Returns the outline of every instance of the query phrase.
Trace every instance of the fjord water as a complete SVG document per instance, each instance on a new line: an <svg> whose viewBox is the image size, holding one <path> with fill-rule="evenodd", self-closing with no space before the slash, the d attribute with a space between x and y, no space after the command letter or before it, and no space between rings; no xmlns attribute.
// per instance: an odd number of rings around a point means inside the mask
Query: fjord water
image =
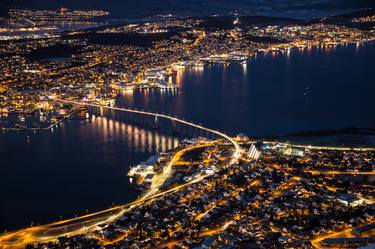
<svg viewBox="0 0 375 249"><path fill-rule="evenodd" d="M131 187L126 175L130 166L143 161L153 154L177 147L178 139L170 134L166 134L161 131L148 130L138 126L124 122L124 116L119 113L104 112L101 116L92 114L88 120L69 120L51 131L25 132L0 134L0 194L2 199L0 203L0 232L7 230L54 221L104 209L114 204L125 203L135 199L139 195L139 191Z"/></svg>
<svg viewBox="0 0 375 249"><path fill-rule="evenodd" d="M302 131L349 127L351 126L364 127L375 124L375 80L373 59L375 55L375 43L363 45L351 45L334 48L320 48L300 50L294 50L287 54L261 54L250 59L247 64L213 65L207 65L203 68L193 68L182 71L175 77L180 89L176 94L168 91L137 91L133 94L124 95L120 101L122 105L169 113L224 131L232 135L243 133L252 136L260 136Z"/></svg>
<svg viewBox="0 0 375 249"><path fill-rule="evenodd" d="M165 90L143 90L127 93L119 97L118 106L134 107L172 114L235 135L241 132L251 136L258 136L308 130L314 130L352 126L366 127L375 123L375 86L373 66L373 60L375 53L375 44L341 46L337 48L294 50L287 54L276 54L260 55L250 59L246 65L235 64L229 65L208 65L203 68L192 68L179 72L175 79L179 87L179 91ZM108 112L101 115L96 114L87 120L69 120L53 131L32 133L21 132L0 134L0 231L19 228L35 223L43 223L84 213L107 208L113 203L123 203L134 199L139 193L130 187L125 174L130 166L146 159L149 155L172 148L178 143L177 139L167 131L151 131L128 123L124 120L125 114Z"/></svg>

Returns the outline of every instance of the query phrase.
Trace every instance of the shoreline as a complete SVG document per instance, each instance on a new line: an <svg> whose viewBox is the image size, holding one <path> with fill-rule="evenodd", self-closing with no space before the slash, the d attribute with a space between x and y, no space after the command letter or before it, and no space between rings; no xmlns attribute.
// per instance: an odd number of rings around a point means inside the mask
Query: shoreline
<svg viewBox="0 0 375 249"><path fill-rule="evenodd" d="M46 127L38 127L32 128L34 127L16 128L0 128L0 129L3 133L6 132L13 132L26 131L24 132L31 131L45 131L50 130L54 127L63 122L69 119L74 115L78 113L79 113L80 110L75 110L77 111L74 111L70 114L62 118Z"/></svg>

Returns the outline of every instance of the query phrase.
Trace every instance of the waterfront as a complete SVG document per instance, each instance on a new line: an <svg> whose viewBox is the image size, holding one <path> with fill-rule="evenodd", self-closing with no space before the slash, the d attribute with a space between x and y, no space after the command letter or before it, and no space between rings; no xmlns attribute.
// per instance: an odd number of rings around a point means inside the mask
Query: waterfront
<svg viewBox="0 0 375 249"><path fill-rule="evenodd" d="M151 155L174 147L179 143L177 139L168 134L164 134L160 131L153 131L138 127L133 124L124 123L123 116L115 116L108 112L103 117L97 116L91 116L89 120L71 120L63 123L52 131L24 132L11 132L0 135L0 149L1 165L0 169L2 201L0 207L0 217L1 231L18 228L39 223L43 224L63 218L72 217L107 208L114 204L125 203L135 199L140 192L131 188L126 174L130 167L146 159Z"/></svg>
<svg viewBox="0 0 375 249"><path fill-rule="evenodd" d="M374 106L373 92L374 86L367 75L371 75L371 56L375 50L374 43L358 47L352 46L323 50L292 51L289 55L261 55L249 60L248 65L213 65L189 69L177 75L177 82L180 87L179 93L172 90L137 90L133 93L128 92L120 98L118 105L134 107L174 114L185 119L203 123L208 127L223 130L233 135L243 132L249 135L264 135L314 129L320 129L351 126L365 126L374 124L374 110L366 107ZM96 118L89 121L68 121L52 132L35 135L31 134L28 142L26 133L2 134L0 139L1 157L1 175L15 176L2 180L1 185L3 200L1 208L1 224L6 224L6 229L27 225L31 216L42 223L59 218L60 215L71 217L80 210L84 212L87 207L91 211L107 207L114 201L122 203L135 199L137 192L130 190L125 174L129 166L146 159L148 155L164 149L152 145L149 151L149 142L142 143L142 137L149 138L148 132L107 118ZM167 135L163 148L168 149L169 140L173 146L176 140ZM126 134L138 134L132 136Z"/></svg>
<svg viewBox="0 0 375 249"><path fill-rule="evenodd" d="M348 127L352 126L363 127L374 125L375 121L375 110L370 106L375 106L373 77L367 77L373 74L372 60L375 53L375 43L356 46L352 45L329 48L294 50L287 54L261 54L250 59L246 65L238 64L222 65L207 65L203 68L192 68L179 72L177 80L180 90L177 94L170 91L148 91L140 90L133 93L128 93L121 98L119 104L125 106L132 106L143 109L169 113L222 130L232 135L236 135L241 132L251 136L262 136L301 131Z"/></svg>

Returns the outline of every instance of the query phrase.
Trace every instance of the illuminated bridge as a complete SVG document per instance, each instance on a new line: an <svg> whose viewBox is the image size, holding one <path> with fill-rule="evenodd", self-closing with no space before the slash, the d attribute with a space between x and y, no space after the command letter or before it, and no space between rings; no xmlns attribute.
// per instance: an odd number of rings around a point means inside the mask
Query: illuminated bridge
<svg viewBox="0 0 375 249"><path fill-rule="evenodd" d="M52 241L62 236L71 236L84 233L98 229L98 225L110 222L120 217L126 212L146 202L178 191L181 189L203 180L206 176L202 176L189 182L183 184L161 192L159 191L160 187L170 175L173 164L178 161L182 154L202 145L193 145L177 152L163 170L162 175L151 186L150 190L144 195L135 201L127 204L111 208L98 212L78 217L49 224L18 230L20 231L11 232L0 235L0 249L24 248L27 243L36 243ZM233 145L235 149L229 161L226 165L230 165L236 163L241 156L241 149L237 142L229 136L221 132L174 117L163 114L161 114L124 108L104 106L93 104L64 100L53 98L54 100L75 105L91 107L96 107L148 116L154 119L163 118L174 123L178 123L201 130L205 132L214 134L228 141Z"/></svg>
<svg viewBox="0 0 375 249"><path fill-rule="evenodd" d="M157 122L158 119L161 118L172 121L171 122L174 127L177 123L185 125L189 127L195 128L205 132L217 135L217 136L227 140L234 146L235 150L234 155L233 153L231 164L235 163L239 158L241 154L240 147L236 141L229 136L219 131L204 127L204 126L192 123L179 118L164 114L162 114L127 108L116 107L106 106L96 104L81 102L65 100L60 99L56 98L51 98L54 100L65 103L90 107L104 108L106 109L119 111L141 115L151 117Z"/></svg>

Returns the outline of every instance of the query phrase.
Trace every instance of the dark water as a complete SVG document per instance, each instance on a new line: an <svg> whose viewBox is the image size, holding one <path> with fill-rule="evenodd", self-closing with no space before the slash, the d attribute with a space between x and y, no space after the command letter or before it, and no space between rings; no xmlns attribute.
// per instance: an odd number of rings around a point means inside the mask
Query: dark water
<svg viewBox="0 0 375 249"><path fill-rule="evenodd" d="M129 106L173 114L205 125L212 128L223 130L233 135L242 132L252 136L350 126L366 126L375 124L375 84L373 66L373 60L375 53L375 43L366 45L341 47L334 49L318 49L299 51L293 51L289 54L271 55L260 55L249 60L248 65L209 65L203 70L198 68L181 71L176 78L180 91L155 90L130 92L121 97L119 106ZM104 112L102 117L91 117L89 121L69 121L49 132L0 134L0 231L17 228L29 225L31 221L43 223L59 219L60 215L65 218L91 211L103 209L110 206L112 202L125 203L137 197L137 192L129 187L128 180L125 175L129 166L144 160L150 155L174 147L178 141L166 131L155 132L125 123L123 114Z"/></svg>
<svg viewBox="0 0 375 249"><path fill-rule="evenodd" d="M87 209L91 212L110 207L114 203L125 203L135 199L139 192L131 188L126 174L130 166L139 163L157 152L165 151L174 147L178 144L178 139L160 131L152 131L124 122L121 114L114 115L106 112L102 117L91 117L89 121L70 120L52 131L32 133L27 132L0 134L0 231L22 227L35 223L45 223L63 218L72 217L77 214L84 214Z"/></svg>
<svg viewBox="0 0 375 249"><path fill-rule="evenodd" d="M352 126L364 127L375 124L375 80L373 59L375 55L375 43L364 45L351 45L334 48L303 50L292 50L290 54L268 55L259 55L255 58L250 59L247 65L233 64L228 66L222 65L207 65L204 70L192 68L179 73L176 80L180 87L180 92L174 94L168 91L151 91L151 95L145 91L138 91L131 95L122 96L121 103L127 106L134 106L148 110L162 111L202 123L211 128L217 128L233 135L244 133L251 136L256 136L332 128L340 128Z"/></svg>

